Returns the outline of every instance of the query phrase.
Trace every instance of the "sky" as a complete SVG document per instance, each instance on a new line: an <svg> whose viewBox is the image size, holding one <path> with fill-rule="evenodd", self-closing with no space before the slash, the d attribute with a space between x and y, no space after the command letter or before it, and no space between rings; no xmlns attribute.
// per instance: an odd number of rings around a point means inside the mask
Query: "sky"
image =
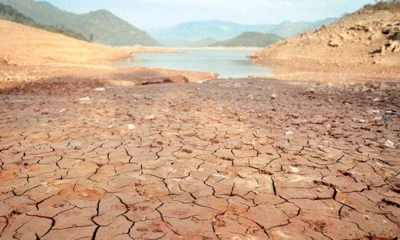
<svg viewBox="0 0 400 240"><path fill-rule="evenodd" d="M67 0L44 0L64 10L76 13L85 13L101 9L106 9L137 27L146 30L154 30L160 28L169 27L183 22L205 20L219 20L228 21L245 24L278 24L284 21L315 21L324 19L328 17L339 17L346 13L352 12L367 4L375 2L372 0Z"/></svg>

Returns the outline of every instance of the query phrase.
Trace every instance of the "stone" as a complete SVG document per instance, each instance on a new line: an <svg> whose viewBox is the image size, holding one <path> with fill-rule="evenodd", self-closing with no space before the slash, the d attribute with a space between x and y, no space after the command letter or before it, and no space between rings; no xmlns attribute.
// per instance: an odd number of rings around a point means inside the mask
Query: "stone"
<svg viewBox="0 0 400 240"><path fill-rule="evenodd" d="M277 95L276 94L272 94L271 97L272 99L276 99L277 97Z"/></svg>
<svg viewBox="0 0 400 240"><path fill-rule="evenodd" d="M137 129L137 127L133 124L128 124L128 129L131 130Z"/></svg>
<svg viewBox="0 0 400 240"><path fill-rule="evenodd" d="M387 140L384 145L388 148L390 148L395 149L396 147L394 143L390 140Z"/></svg>
<svg viewBox="0 0 400 240"><path fill-rule="evenodd" d="M103 87L99 87L101 88L95 88L95 91L102 92L106 91L105 90L105 88Z"/></svg>
<svg viewBox="0 0 400 240"><path fill-rule="evenodd" d="M156 119L156 116L154 115L147 115L149 116L145 116L144 119L150 121L152 121Z"/></svg>

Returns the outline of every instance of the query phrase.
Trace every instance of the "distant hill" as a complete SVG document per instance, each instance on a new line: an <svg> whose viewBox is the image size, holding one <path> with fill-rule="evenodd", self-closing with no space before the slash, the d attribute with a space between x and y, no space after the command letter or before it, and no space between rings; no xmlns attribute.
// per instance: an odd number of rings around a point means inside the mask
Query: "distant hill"
<svg viewBox="0 0 400 240"><path fill-rule="evenodd" d="M272 33L280 36L286 38L293 37L304 32L309 30L313 30L317 29L323 25L327 25L332 23L338 20L337 18L328 18L323 20L314 22L294 22L286 21L280 24L276 25L265 25L265 26L261 31L265 33Z"/></svg>
<svg viewBox="0 0 400 240"><path fill-rule="evenodd" d="M217 42L208 46L212 47L215 46L236 47L244 46L245 47L266 47L279 41L283 39L283 38L274 34L270 34L266 33L266 34L258 32L245 32L234 38L224 41Z"/></svg>
<svg viewBox="0 0 400 240"><path fill-rule="evenodd" d="M247 25L235 23L216 20L212 20L210 21L195 21L182 23L173 27L159 30L151 32L154 37L158 39L162 43L169 46L175 46L176 43L180 44L184 43L188 46L196 42L209 38L215 39L215 41L227 40L247 31L258 31L262 29L264 25ZM208 41L207 44L202 46L206 46L210 44Z"/></svg>
<svg viewBox="0 0 400 240"><path fill-rule="evenodd" d="M51 32L58 33L74 38L81 40L88 41L83 35L72 30L64 27L55 26L51 26L42 24L39 24L32 19L22 14L12 7L11 6L0 3L0 19L3 19L18 23L29 26L46 30Z"/></svg>
<svg viewBox="0 0 400 240"><path fill-rule="evenodd" d="M216 39L216 41L223 41L237 36L245 32L258 32L271 33L283 37L291 37L306 31L309 30L313 30L325 24L332 23L335 19L326 19L326 20L315 22L286 22L276 25L271 25L261 24L257 25L241 24L231 22L215 20L207 21L195 21L182 23L170 28L168 28L152 31L151 34L159 40L162 44L169 46L189 46L194 42L196 42L202 39L211 38Z"/></svg>
<svg viewBox="0 0 400 240"><path fill-rule="evenodd" d="M107 10L101 10L92 12L85 14L76 14L64 11L57 8L49 3L40 1L37 2L33 0L0 0L0 2L11 6L24 15L41 24L59 26L71 29L81 34L86 38L96 42L109 45L120 46L126 45L126 46L138 44L148 46L156 46L160 44L145 32L135 27L123 20L117 17Z"/></svg>

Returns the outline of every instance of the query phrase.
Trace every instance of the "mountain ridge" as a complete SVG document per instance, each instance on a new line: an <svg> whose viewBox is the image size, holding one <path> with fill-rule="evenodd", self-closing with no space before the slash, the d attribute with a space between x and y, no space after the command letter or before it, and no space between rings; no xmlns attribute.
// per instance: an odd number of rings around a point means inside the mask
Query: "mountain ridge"
<svg viewBox="0 0 400 240"><path fill-rule="evenodd" d="M232 22L213 19L214 20L184 22L171 27L151 31L149 32L162 43L170 47L175 42L190 44L191 42L195 42L207 38L212 38L218 41L224 41L236 37L245 32L260 32L274 34L283 37L290 37L309 30L313 30L325 24L328 24L335 21L335 18L329 18L314 22L299 22L298 26L293 30L293 25L295 26L297 22L291 22L287 21L280 24L244 24ZM283 29L288 23L292 23L287 31Z"/></svg>
<svg viewBox="0 0 400 240"><path fill-rule="evenodd" d="M281 40L283 40L283 38L277 35L273 34L257 32L245 32L235 37L234 38L223 41L219 41L208 46L213 47L218 46L225 47L266 47L277 42Z"/></svg>
<svg viewBox="0 0 400 240"><path fill-rule="evenodd" d="M148 46L158 46L160 44L143 30L139 29L115 15L111 12L104 9L98 10L83 14L77 14L62 10L47 2L28 0L0 0L4 4L10 5L23 14L41 24L61 26L68 28L80 33L88 39L94 40L94 42L110 45L119 46L128 46L138 44Z"/></svg>

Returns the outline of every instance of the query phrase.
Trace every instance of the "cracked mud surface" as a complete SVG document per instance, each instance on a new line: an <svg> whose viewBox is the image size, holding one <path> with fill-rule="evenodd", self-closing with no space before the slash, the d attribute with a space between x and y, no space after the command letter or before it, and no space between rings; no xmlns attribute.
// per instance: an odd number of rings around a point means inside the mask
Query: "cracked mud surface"
<svg viewBox="0 0 400 240"><path fill-rule="evenodd" d="M355 93L349 88L337 88L322 84L309 91L307 83L249 80L222 80L205 84L163 85L108 88L104 91L77 89L73 92L39 93L19 95L0 95L0 239L342 239L391 239L400 236L400 150L400 100L399 89Z"/></svg>

